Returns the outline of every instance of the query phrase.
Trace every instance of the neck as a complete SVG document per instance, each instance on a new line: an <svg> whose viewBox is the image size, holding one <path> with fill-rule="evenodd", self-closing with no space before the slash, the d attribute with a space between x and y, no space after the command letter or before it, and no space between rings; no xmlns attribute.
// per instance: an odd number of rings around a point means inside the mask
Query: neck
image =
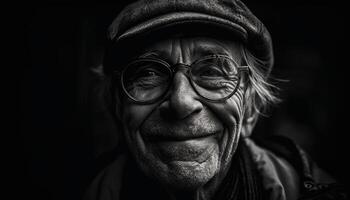
<svg viewBox="0 0 350 200"><path fill-rule="evenodd" d="M222 197L223 193L229 192L227 190L227 189L231 191L232 191L233 187L233 183L237 183L236 181L238 177L238 169L237 162L233 162L231 168L227 169L216 175L213 179L203 186L195 189L193 190L176 190L168 188L166 190L169 195L170 195L172 200L203 200L222 199L219 197Z"/></svg>
<svg viewBox="0 0 350 200"><path fill-rule="evenodd" d="M199 190L190 191L186 191L178 192L180 191L174 192L169 192L170 195L172 200L206 200L210 198L207 198L207 195L203 195L203 189L197 189ZM202 198L203 197L205 198Z"/></svg>
<svg viewBox="0 0 350 200"><path fill-rule="evenodd" d="M214 190L214 188L201 187L194 190L188 191L181 191L167 190L171 200L208 200L213 199L214 194L215 194L217 186Z"/></svg>

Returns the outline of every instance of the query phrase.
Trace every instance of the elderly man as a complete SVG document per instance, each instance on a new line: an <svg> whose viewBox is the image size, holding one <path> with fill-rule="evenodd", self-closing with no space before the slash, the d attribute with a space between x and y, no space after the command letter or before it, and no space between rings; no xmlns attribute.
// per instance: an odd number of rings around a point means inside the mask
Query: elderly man
<svg viewBox="0 0 350 200"><path fill-rule="evenodd" d="M123 149L114 162L107 166L93 182L86 195L87 199L111 200L124 199L256 199L288 200L293 199L345 199L342 189L312 164L301 150L289 140L281 138L263 142L255 142L249 139L259 114L267 105L276 103L278 99L272 91L268 77L273 64L273 56L271 38L266 28L248 9L240 0L144 0L133 3L122 10L110 27L109 34L110 41L104 60L104 71L110 83L113 112L121 129L122 139L119 146Z"/></svg>

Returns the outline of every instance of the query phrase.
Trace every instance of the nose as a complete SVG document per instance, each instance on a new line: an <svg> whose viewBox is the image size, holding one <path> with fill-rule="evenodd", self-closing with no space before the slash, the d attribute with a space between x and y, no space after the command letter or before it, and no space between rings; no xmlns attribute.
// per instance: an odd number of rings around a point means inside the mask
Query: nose
<svg viewBox="0 0 350 200"><path fill-rule="evenodd" d="M177 72L174 74L172 88L170 91L170 96L167 101L163 102L160 108L161 115L166 118L183 119L189 116L200 112L203 108L203 104L199 101L199 97L194 90L185 74L180 72Z"/></svg>

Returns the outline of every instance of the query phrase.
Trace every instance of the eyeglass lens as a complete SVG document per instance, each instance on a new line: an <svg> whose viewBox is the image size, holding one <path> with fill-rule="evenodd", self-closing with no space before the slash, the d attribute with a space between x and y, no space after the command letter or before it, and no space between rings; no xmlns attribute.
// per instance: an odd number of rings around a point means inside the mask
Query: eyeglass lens
<svg viewBox="0 0 350 200"><path fill-rule="evenodd" d="M238 74L237 65L232 60L225 57L210 57L197 61L191 65L189 74L192 85L199 95L200 95L207 99L216 100L224 98L230 95L236 89L238 82ZM161 62L157 62L156 60L139 60L129 65L125 70L122 76L123 86L128 95L137 101L151 101L164 95L172 82L173 73L167 65Z"/></svg>

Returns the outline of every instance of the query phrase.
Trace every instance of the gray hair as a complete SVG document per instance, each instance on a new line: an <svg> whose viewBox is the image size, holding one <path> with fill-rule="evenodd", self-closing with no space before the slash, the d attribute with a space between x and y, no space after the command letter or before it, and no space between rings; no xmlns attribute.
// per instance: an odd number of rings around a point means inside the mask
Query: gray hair
<svg viewBox="0 0 350 200"><path fill-rule="evenodd" d="M270 76L269 68L267 67L265 63L250 53L250 51L243 47L243 56L249 68L250 72L247 83L247 88L251 91L247 93L246 99L251 105L250 109L253 109L250 111L261 115L265 115L269 107L277 104L281 102L281 100L278 96L278 92L280 89L272 82L277 80Z"/></svg>

